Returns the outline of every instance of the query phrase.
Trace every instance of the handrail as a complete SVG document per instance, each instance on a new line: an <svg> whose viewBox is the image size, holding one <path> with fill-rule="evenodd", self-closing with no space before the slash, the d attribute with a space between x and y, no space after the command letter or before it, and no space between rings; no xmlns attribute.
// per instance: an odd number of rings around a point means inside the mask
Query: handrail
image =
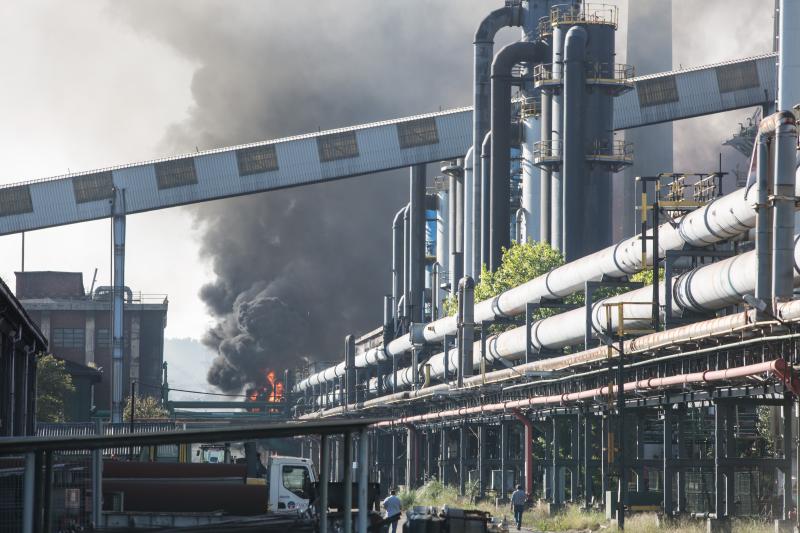
<svg viewBox="0 0 800 533"><path fill-rule="evenodd" d="M596 24L610 25L617 29L619 15L617 7L609 4L597 3L587 3L580 6L569 5L563 4L552 6L550 13L550 21L551 25Z"/></svg>

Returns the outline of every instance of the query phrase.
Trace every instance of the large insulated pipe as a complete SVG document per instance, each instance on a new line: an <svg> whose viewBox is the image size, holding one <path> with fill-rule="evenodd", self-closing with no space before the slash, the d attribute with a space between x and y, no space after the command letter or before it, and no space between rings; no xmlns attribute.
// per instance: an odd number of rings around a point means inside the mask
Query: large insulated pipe
<svg viewBox="0 0 800 533"><path fill-rule="evenodd" d="M640 337L624 341L623 352L627 354L643 353L687 342L695 343L699 340L713 338L721 335L729 336L750 327L758 318L755 310L749 310L744 312L720 317L645 335ZM477 387L518 379L522 374L569 370L604 361L609 357L606 345L594 348L574 353L535 361L491 372L465 380L464 386L468 388ZM421 400L449 389L449 384L444 383L431 386L423 390L410 392L401 392L365 402L361 407L365 409L384 406L399 400ZM797 322L800 318L800 299L777 304L776 316L787 322ZM340 408L328 411L313 413L305 417L332 416L342 413ZM744 342L760 342L760 338L754 338Z"/></svg>
<svg viewBox="0 0 800 533"><path fill-rule="evenodd" d="M507 291L492 299L477 303L475 307L475 322L490 322L501 317L515 316L524 313L526 304L551 299L559 299L583 289L586 281L623 277L639 271L642 267L642 240L636 236L559 267L548 273ZM753 180L749 185L717 199L680 218L677 224L665 223L659 227L659 257L663 258L666 251L681 249L685 246L703 247L744 234L756 225L756 213L754 207L758 193L757 181ZM366 366L389 360L411 350L411 341L407 334L391 342L388 346L371 349L357 358L357 367ZM426 343L440 343L446 335L455 335L457 331L456 317L450 316L426 325L422 333ZM298 391L343 374L343 364L317 373L298 383ZM645 255L648 264L652 264L653 248L649 246ZM795 194L800 194L796 182Z"/></svg>
<svg viewBox="0 0 800 533"><path fill-rule="evenodd" d="M551 196L552 192L551 187L551 172L549 166L543 166L540 170L540 204L539 208L540 224L540 242L551 244ZM541 112L540 117L541 137L542 145L547 146L551 139L551 131L552 127L551 116L552 96L547 92L542 92L541 97Z"/></svg>
<svg viewBox="0 0 800 533"><path fill-rule="evenodd" d="M796 0L780 0L779 35L778 99L777 108L781 110L790 110L800 103L800 3Z"/></svg>
<svg viewBox="0 0 800 533"><path fill-rule="evenodd" d="M484 266L488 265L490 244L490 193L491 155L492 133L488 131L483 140L481 146L481 185L480 200L481 204L480 215L480 261L478 267L478 273Z"/></svg>
<svg viewBox="0 0 800 533"><path fill-rule="evenodd" d="M410 198L409 219L410 248L409 261L409 293L408 297L409 319L411 323L419 323L423 322L424 302L425 256L425 229L426 225L425 204L426 170L425 165L415 165L410 168L409 191Z"/></svg>
<svg viewBox="0 0 800 533"><path fill-rule="evenodd" d="M672 313L679 316L684 310L705 313L740 303L743 295L753 293L755 286L755 270L756 256L754 251L689 271L677 278L670 289L673 296ZM583 342L586 326L586 308L580 308L537 321L531 327L529 337L534 350L557 349ZM593 330L604 331L607 324L605 304L624 304L625 328L640 329L648 325L652 317L652 303L653 289L649 286L595 302L590 313ZM528 337L525 325L490 337L487 341L485 357L489 362L503 359L514 360L524 356ZM444 353L438 353L428 360L432 379L438 379L443 375ZM414 380L410 368L397 371L398 387L408 387ZM800 257L800 246L795 246L795 261L790 263L794 269L794 281L800 281L800 271L797 267L797 261ZM481 347L479 341L474 348L476 364L481 362ZM611 327L617 328L617 309L611 308ZM660 288L660 302L664 301L665 286L662 281Z"/></svg>
<svg viewBox="0 0 800 533"><path fill-rule="evenodd" d="M464 199L463 206L463 235L462 244L463 266L463 275L474 277L474 233L475 229L474 208L474 188L473 157L474 151L470 147L464 159L464 167L463 190Z"/></svg>
<svg viewBox="0 0 800 533"><path fill-rule="evenodd" d="M584 199L585 181L585 158L583 138L583 105L585 85L585 63L587 32L583 27L573 26L567 33L564 47L563 144L562 183L564 198L563 208L564 256L568 262L581 256L580 252L585 248L582 242L583 238L585 203Z"/></svg>
<svg viewBox="0 0 800 533"><path fill-rule="evenodd" d="M505 6L492 12L481 22L476 31L474 39L474 54L473 131L473 153L477 160L477 154L481 154L482 145L489 130L490 118L490 70L494 54L494 38L498 31L504 27L517 26L521 24L522 15L520 6ZM478 165L476 160L473 170L473 182L474 208L473 217L477 226L481 211L482 193L480 189L484 175L482 167ZM481 245L481 235L476 231L473 235L473 246L476 251ZM475 272L480 273L480 260L485 262L485 258L476 259Z"/></svg>
<svg viewBox="0 0 800 533"><path fill-rule="evenodd" d="M392 288L393 316L396 321L399 318L398 305L404 290L404 227L403 220L408 206L405 206L396 213L392 225Z"/></svg>
<svg viewBox="0 0 800 533"><path fill-rule="evenodd" d="M491 83L491 127L492 135L491 152L490 199L490 243L489 270L493 272L499 268L502 257L502 248L510 248L510 197L511 103L512 71L513 67L523 61L532 64L543 63L548 57L550 49L545 42L517 42L506 46L497 54L492 64Z"/></svg>
<svg viewBox="0 0 800 533"><path fill-rule="evenodd" d="M795 193L797 144L798 138L794 115L789 111L780 113L780 121L777 125L774 138L775 150L773 201L773 257L772 268L773 302L792 299L794 283L793 272L795 209L796 198Z"/></svg>

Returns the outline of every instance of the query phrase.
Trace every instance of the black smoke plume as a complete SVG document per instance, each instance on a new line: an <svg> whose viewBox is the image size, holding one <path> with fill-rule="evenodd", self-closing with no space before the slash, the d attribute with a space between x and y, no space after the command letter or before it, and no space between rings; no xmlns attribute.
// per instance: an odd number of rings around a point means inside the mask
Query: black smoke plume
<svg viewBox="0 0 800 533"><path fill-rule="evenodd" d="M142 33L163 42L197 67L191 85L194 102L187 120L172 127L165 140L165 152L171 154L297 134L469 104L471 100L472 44L475 28L485 14L503 4L498 0L340 0L244 2L180 0L109 3L110 12ZM246 383L263 384L264 370L295 367L304 358L321 361L341 360L344 335L364 332L378 326L382 315L382 298L390 284L390 225L394 212L407 201L407 174L400 171L216 202L192 208L203 234L201 255L210 260L217 280L201 289L201 296L218 323L205 335L205 342L220 353L208 373L208 382L227 392L239 392ZM704 45L715 46L718 35L704 30L708 20L698 17L693 20L673 22L695 40L704 36ZM763 1L714 1L712 8L728 10L728 20L743 6L752 10ZM702 133L713 155L730 125ZM702 65L708 57L702 46L692 40L692 65ZM497 47L520 35L517 28L500 32ZM675 0L675 6L692 4L684 0Z"/></svg>
<svg viewBox="0 0 800 533"><path fill-rule="evenodd" d="M499 3L485 0L442 2L411 0L381 2L346 0L305 2L274 0L267 2L151 2L116 4L111 8L133 26L160 39L198 66L192 82L194 105L187 121L175 125L168 134L165 149L172 153L286 136L469 104L471 100L471 46L474 30L483 15ZM340 360L346 333L361 334L381 324L383 295L390 290L390 224L395 211L408 200L407 172L395 172L211 203L193 209L203 233L201 255L210 260L217 279L199 292L217 322L203 340L219 353L208 373L208 382L226 392L239 392L246 384L262 385L265 369L295 368L304 358L320 361Z"/></svg>

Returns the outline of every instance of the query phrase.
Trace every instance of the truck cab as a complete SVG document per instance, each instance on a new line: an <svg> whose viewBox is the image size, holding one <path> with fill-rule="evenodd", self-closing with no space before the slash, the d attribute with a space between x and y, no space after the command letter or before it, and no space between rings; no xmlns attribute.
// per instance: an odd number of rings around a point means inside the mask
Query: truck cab
<svg viewBox="0 0 800 533"><path fill-rule="evenodd" d="M318 480L311 460L306 458L274 456L268 458L266 477L268 504L267 508L269 513L285 513L292 514L303 513L308 509L312 495L312 484Z"/></svg>

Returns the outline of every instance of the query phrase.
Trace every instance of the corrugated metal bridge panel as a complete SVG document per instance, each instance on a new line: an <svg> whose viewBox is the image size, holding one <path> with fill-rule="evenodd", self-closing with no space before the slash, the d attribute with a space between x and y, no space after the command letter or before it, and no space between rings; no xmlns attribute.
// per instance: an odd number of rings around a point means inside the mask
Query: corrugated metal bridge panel
<svg viewBox="0 0 800 533"><path fill-rule="evenodd" d="M617 130L688 118L758 105L775 100L777 92L776 54L767 54L740 60L715 64L699 68L639 77L634 79L636 89L615 99L614 123ZM720 90L720 77L726 73L743 76L738 79L742 88L731 90ZM747 74L749 69L739 73L737 68L745 67L754 65L757 78L748 83ZM648 101L644 92L648 85L659 93L655 98ZM674 79L674 94L670 90L669 77ZM722 88L729 89L736 87L735 83ZM640 105L643 99L651 105ZM670 94L677 98L669 98ZM660 95L662 103L658 103ZM732 66L734 72L729 72Z"/></svg>
<svg viewBox="0 0 800 533"><path fill-rule="evenodd" d="M0 235L9 234L103 218L111 215L111 193L96 189L108 183L106 172L111 172L114 185L125 193L125 209L128 214L350 177L464 156L471 144L472 110L466 107L445 111L264 142L218 149L184 156L0 187ZM774 99L777 91L775 53L699 68L634 78L636 88L615 100L615 129L624 129L757 105ZM20 187L29 188L31 204L18 202Z"/></svg>

